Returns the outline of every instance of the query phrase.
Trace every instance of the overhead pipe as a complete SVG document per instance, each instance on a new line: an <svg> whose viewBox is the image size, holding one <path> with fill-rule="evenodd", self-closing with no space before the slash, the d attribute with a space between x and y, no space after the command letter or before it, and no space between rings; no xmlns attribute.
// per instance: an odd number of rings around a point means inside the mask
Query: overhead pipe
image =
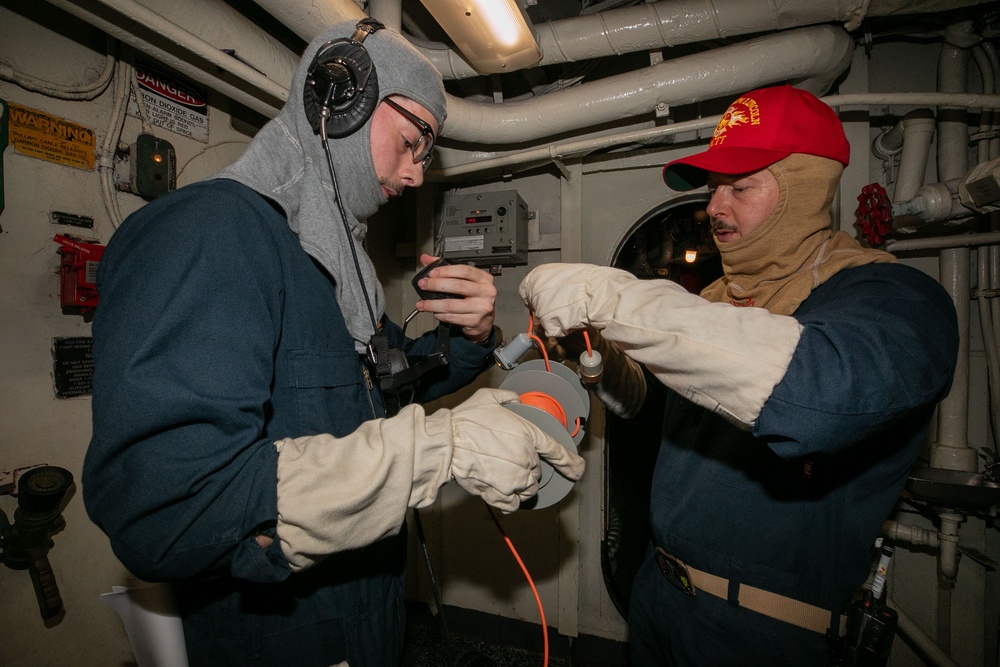
<svg viewBox="0 0 1000 667"><path fill-rule="evenodd" d="M285 87L289 85L300 58L298 54L223 0L136 0L137 3L216 48L232 51L232 57L258 71L272 81ZM127 4L112 0L99 0L110 7L127 7Z"/></svg>
<svg viewBox="0 0 1000 667"><path fill-rule="evenodd" d="M797 0L662 0L631 7L610 10L587 16L543 23L534 26L543 52L542 66L726 38L825 23L840 22L848 32L858 28L864 18L941 11L951 11L963 6L980 4L983 0L927 0L917 3L907 0L828 0L808 3ZM463 69L449 69L441 72L459 78L470 75Z"/></svg>
<svg viewBox="0 0 1000 667"><path fill-rule="evenodd" d="M268 117L276 115L289 93L286 87L264 76L196 36L132 0L48 0L195 80L223 93ZM484 122L484 115L512 105L476 104L449 96L449 105L462 110L451 114L444 131L478 143L523 143L533 137L547 136L549 131L538 118L543 115L566 116L563 109L544 101L551 96L517 104L517 111L522 115L499 137L495 131L502 118L490 117ZM687 61L690 94L678 98L668 97L669 104L680 104L744 90L755 83L739 76L744 73L742 62L720 62L725 55L713 56L718 51L691 57L699 60L678 59L657 66L665 69L675 62ZM824 65L839 72L839 59L828 53L842 48L844 57L849 58L849 37L839 28L824 26L774 35L770 40L809 41L809 35L826 35L811 50L817 64L805 69L805 73L822 71ZM360 18L365 14L349 0L328 0L315 5L329 21ZM565 132L578 131L583 124L595 122L589 117L591 106L585 98L597 89L579 85L559 100L577 100L584 117L561 125ZM606 115L625 116L610 109L637 84L626 80L629 75L621 75L627 89L614 91L603 88L606 98L600 102ZM955 105L996 109L995 96L960 95L954 98ZM882 99L895 104L939 104L938 100L917 94L892 94ZM261 6L288 19L290 8L284 1L276 8L276 0L261 0ZM863 94L839 96L842 104L868 104L872 98ZM709 91L701 92L697 85L699 79L729 82L725 90L717 83ZM769 52L775 44L790 44L784 41L770 42L765 38L749 41ZM756 64L775 75L779 68L769 69L773 53ZM651 110L657 101L647 97L647 103L639 106L640 114ZM316 28L315 17L300 5L296 8ZM677 76L659 86L684 83ZM703 64L705 71L693 71L692 62ZM481 124L475 128L465 127L474 118ZM790 71L804 74L800 62ZM824 62L817 52L821 50L828 52ZM522 137L512 127L526 129ZM215 65L209 67L203 60Z"/></svg>
<svg viewBox="0 0 1000 667"><path fill-rule="evenodd" d="M766 38L759 38L719 50L662 63L636 73L620 75L526 101L503 104L473 103L448 95L449 119L442 134L454 140L484 143L519 143L579 130L586 126L624 119L652 111L659 104L683 104L737 92L749 86L774 82L779 77L794 81L820 76L825 82L838 75L849 62L854 44L844 30L827 25L790 31ZM277 114L288 94L288 89L133 0L48 0L54 4L170 66L191 79L210 86L270 118ZM752 74L754 68L767 75ZM567 109L577 109L577 114L567 113Z"/></svg>
<svg viewBox="0 0 1000 667"><path fill-rule="evenodd" d="M651 112L659 105L680 105L733 94L778 81L798 82L819 76L828 84L849 65L854 42L843 29L829 25L796 29L714 50L659 63L637 72L613 76L525 101L497 104L473 103L454 97L448 98L448 118L443 135L452 140L504 144L532 141Z"/></svg>
<svg viewBox="0 0 1000 667"><path fill-rule="evenodd" d="M856 28L864 17L865 0L828 0L824 2L804 3L796 0L661 0L636 6L610 10L591 15L540 23L533 26L543 53L539 66L565 63L698 42L831 22L843 22L848 30ZM257 4L306 41L310 41L327 26L338 21L362 19L366 15L350 0L312 0L308 2L289 3L284 0L256 0ZM413 38L413 43L435 66L446 80L483 76L469 65L458 52L442 43ZM378 0L383 8L391 0Z"/></svg>
<svg viewBox="0 0 1000 667"><path fill-rule="evenodd" d="M839 22L849 31L858 27L866 16L887 16L920 12L953 10L961 6L978 4L978 0L927 0L917 3L895 0L830 0L804 3L799 0L662 0L578 17L540 23L533 25L543 56L538 67L680 45L780 30L809 25ZM255 0L259 5L305 40L310 41L325 27L337 21L362 18L365 14L350 0L313 0L291 4L283 0ZM446 80L481 76L457 52L445 44L413 39L415 45L437 68Z"/></svg>
<svg viewBox="0 0 1000 667"><path fill-rule="evenodd" d="M133 0L47 0L52 4L104 31L108 34L167 65L186 77L214 89L268 117L276 115L287 98L287 86L276 82L153 11Z"/></svg>
<svg viewBox="0 0 1000 667"><path fill-rule="evenodd" d="M795 0L663 0L577 17L540 23L533 25L543 56L538 66L551 65L760 33L823 23L843 22L849 31L860 25L866 3L862 0L834 0L806 3ZM460 79L481 76L452 50L441 44L419 43L418 47L442 73L444 79Z"/></svg>
<svg viewBox="0 0 1000 667"><path fill-rule="evenodd" d="M351 0L312 0L296 2L290 2L286 0L253 0L257 4L282 24L307 42L311 41L328 27L336 23L349 20L355 21L368 17L365 12Z"/></svg>
<svg viewBox="0 0 1000 667"><path fill-rule="evenodd" d="M508 152L479 150L472 152L440 147L435 163L440 166L427 171L427 178L431 180L446 180L491 170L511 171L514 167L540 164L579 156L622 145L663 143L672 135L714 128L720 119L718 115L649 128L627 130L611 134L578 137L568 141L547 143L543 146ZM929 92L925 93L856 93L828 96L820 99L833 108L845 107L898 105L935 106L946 104L966 108L981 108L1000 109L1000 95L955 95ZM465 161L459 162L460 157L467 157ZM899 243L891 240L887 243Z"/></svg>

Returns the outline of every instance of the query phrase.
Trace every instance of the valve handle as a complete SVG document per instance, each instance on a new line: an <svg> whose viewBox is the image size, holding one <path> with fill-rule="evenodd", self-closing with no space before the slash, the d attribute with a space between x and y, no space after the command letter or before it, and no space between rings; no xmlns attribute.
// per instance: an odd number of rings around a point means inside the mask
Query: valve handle
<svg viewBox="0 0 1000 667"><path fill-rule="evenodd" d="M885 188L878 183L873 183L863 187L861 193L857 198L859 205L855 212L862 235L871 247L877 247L883 245L887 235L892 232L892 207Z"/></svg>
<svg viewBox="0 0 1000 667"><path fill-rule="evenodd" d="M61 612L63 605L54 573L45 554L51 545L51 541L38 556L31 558L28 568L35 592L41 616L45 620L53 618Z"/></svg>

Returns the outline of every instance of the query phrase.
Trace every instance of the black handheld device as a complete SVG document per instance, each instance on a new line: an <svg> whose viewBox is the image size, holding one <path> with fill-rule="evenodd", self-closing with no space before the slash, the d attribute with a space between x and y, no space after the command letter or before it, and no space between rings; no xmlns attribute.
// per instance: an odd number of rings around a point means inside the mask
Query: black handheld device
<svg viewBox="0 0 1000 667"><path fill-rule="evenodd" d="M425 267L412 278L412 284L420 299L425 300L450 299L465 299L463 295L445 292L436 292L423 289L418 286L419 281L428 275L431 270L440 266L455 264L455 262L444 258L440 258Z"/></svg>

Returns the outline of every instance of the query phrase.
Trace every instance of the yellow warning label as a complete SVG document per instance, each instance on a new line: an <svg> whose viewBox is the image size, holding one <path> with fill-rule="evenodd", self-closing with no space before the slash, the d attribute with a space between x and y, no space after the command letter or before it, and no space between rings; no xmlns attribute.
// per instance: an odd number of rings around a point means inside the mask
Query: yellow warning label
<svg viewBox="0 0 1000 667"><path fill-rule="evenodd" d="M24 155L68 166L89 170L93 170L95 162L95 149L96 143L94 130L42 111L25 107L9 102L9 135L10 145L18 152Z"/></svg>

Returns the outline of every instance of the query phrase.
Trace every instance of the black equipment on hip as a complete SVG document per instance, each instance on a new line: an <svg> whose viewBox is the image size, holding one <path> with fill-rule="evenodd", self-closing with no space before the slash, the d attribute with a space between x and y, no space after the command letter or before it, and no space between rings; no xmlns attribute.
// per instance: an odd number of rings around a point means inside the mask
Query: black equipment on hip
<svg viewBox="0 0 1000 667"><path fill-rule="evenodd" d="M846 615L846 637L840 638L840 654L833 663L839 667L883 667L887 664L898 623L898 613L888 605L883 597L886 575L894 550L890 545L882 543L880 547L880 557L871 589L860 599L856 600L849 605Z"/></svg>
<svg viewBox="0 0 1000 667"><path fill-rule="evenodd" d="M435 350L432 354L420 357L408 357L403 350L391 346L383 329L373 335L368 345L366 358L376 373L381 391L394 394L411 385L425 373L435 368L447 365L449 361L450 343L450 326L439 324L437 334Z"/></svg>

